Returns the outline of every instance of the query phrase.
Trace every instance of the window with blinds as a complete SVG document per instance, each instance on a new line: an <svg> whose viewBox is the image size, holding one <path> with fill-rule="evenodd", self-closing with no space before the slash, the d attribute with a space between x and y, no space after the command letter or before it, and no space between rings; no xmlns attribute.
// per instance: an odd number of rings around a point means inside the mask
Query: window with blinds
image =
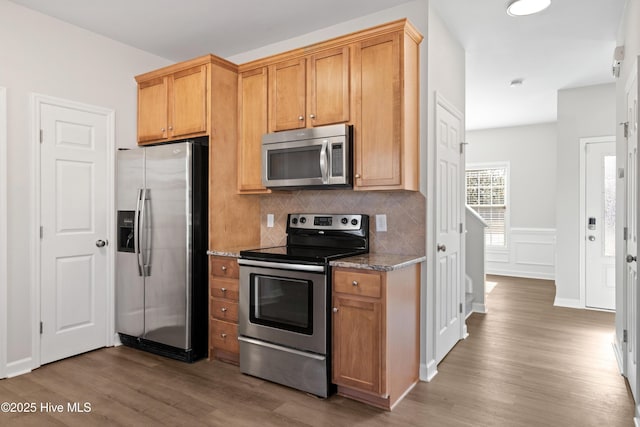
<svg viewBox="0 0 640 427"><path fill-rule="evenodd" d="M507 165L500 167L482 168L466 170L466 203L478 213L486 222L488 226L485 232L485 238L487 246L498 246L502 247L506 246L506 224L507 202L506 198L507 178Z"/></svg>

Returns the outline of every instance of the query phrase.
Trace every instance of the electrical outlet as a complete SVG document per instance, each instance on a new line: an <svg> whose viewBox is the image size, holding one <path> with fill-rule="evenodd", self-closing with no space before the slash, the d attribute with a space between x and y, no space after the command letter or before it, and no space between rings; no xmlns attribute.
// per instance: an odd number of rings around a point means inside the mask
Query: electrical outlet
<svg viewBox="0 0 640 427"><path fill-rule="evenodd" d="M386 232L387 230L387 219L386 214L376 214L376 231L379 232Z"/></svg>
<svg viewBox="0 0 640 427"><path fill-rule="evenodd" d="M267 214L267 227L269 228L273 228L274 226L274 214Z"/></svg>

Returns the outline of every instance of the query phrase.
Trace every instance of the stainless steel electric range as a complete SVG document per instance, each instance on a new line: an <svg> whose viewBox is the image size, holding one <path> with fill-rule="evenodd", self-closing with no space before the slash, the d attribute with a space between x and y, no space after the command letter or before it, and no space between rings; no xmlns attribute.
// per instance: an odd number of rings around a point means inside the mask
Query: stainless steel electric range
<svg viewBox="0 0 640 427"><path fill-rule="evenodd" d="M331 270L329 261L369 252L369 216L360 214L289 214L287 222L287 246L241 251L238 262L240 266L239 317L240 369L244 373L282 384L323 397L331 395L330 332Z"/></svg>

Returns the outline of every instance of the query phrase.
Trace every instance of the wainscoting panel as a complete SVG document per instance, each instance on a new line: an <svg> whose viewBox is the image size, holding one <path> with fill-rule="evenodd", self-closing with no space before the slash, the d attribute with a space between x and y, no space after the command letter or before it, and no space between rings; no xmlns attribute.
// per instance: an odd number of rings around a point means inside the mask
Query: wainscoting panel
<svg viewBox="0 0 640 427"><path fill-rule="evenodd" d="M487 273L491 274L530 278L547 279L551 280L555 279L555 264L556 230L545 228L511 228L508 237L508 244L506 249L486 249Z"/></svg>

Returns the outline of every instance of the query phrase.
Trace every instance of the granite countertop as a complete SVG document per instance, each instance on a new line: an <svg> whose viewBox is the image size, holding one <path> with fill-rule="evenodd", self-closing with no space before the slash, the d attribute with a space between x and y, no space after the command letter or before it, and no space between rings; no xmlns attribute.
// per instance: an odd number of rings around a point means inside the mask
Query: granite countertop
<svg viewBox="0 0 640 427"><path fill-rule="evenodd" d="M221 256L239 258L240 252L242 250L247 249L249 248L243 247L237 247L235 248L217 249L209 250L207 251L207 255L212 256Z"/></svg>
<svg viewBox="0 0 640 427"><path fill-rule="evenodd" d="M335 260L330 262L331 267L339 267L383 271L391 271L401 269L414 264L422 262L426 260L426 256L414 255L400 255L376 253L369 253L361 255Z"/></svg>

